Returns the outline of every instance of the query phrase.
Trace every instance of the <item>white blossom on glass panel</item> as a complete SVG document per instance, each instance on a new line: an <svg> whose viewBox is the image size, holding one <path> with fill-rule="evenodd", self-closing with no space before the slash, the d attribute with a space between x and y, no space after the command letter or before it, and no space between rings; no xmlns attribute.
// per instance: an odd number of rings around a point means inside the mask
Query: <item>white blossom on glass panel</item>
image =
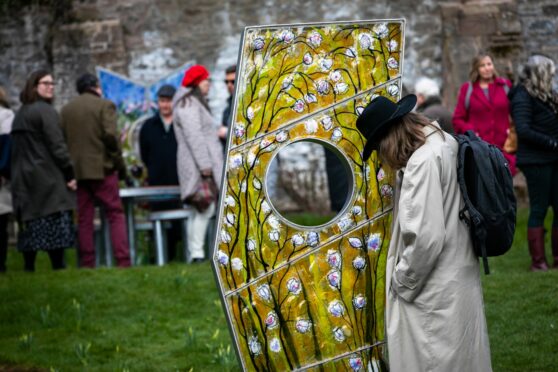
<svg viewBox="0 0 558 372"><path fill-rule="evenodd" d="M279 339L275 337L270 340L270 350L273 352L277 353L281 351L281 344Z"/></svg>
<svg viewBox="0 0 558 372"><path fill-rule="evenodd" d="M233 226L235 224L236 218L235 214L231 213L227 213L225 217L225 224L229 226Z"/></svg>
<svg viewBox="0 0 558 372"><path fill-rule="evenodd" d="M348 47L344 53L344 55L350 58L355 58L357 54L356 55L356 50L354 48L350 47L349 49Z"/></svg>
<svg viewBox="0 0 558 372"><path fill-rule="evenodd" d="M273 311L272 311L268 313L265 319L265 323L267 327L267 328L272 329L278 326L278 319L277 314Z"/></svg>
<svg viewBox="0 0 558 372"><path fill-rule="evenodd" d="M263 49L263 48L265 45L265 41L262 37L258 37L253 40L252 45L253 49L256 51Z"/></svg>
<svg viewBox="0 0 558 372"><path fill-rule="evenodd" d="M240 138L244 136L245 132L245 129L243 125L241 124L237 124L235 127L234 132L236 137Z"/></svg>
<svg viewBox="0 0 558 372"><path fill-rule="evenodd" d="M271 241L276 242L279 240L280 236L280 235L279 231L275 230L269 232L268 236Z"/></svg>
<svg viewBox="0 0 558 372"><path fill-rule="evenodd" d="M349 228L352 224L352 219L351 219L347 217L343 217L338 223L338 225L342 232Z"/></svg>
<svg viewBox="0 0 558 372"><path fill-rule="evenodd" d="M287 281L286 285L289 292L295 295L298 295L302 290L302 286L300 280L297 278L292 278Z"/></svg>
<svg viewBox="0 0 558 372"><path fill-rule="evenodd" d="M383 168L380 168L377 173L377 178L378 182L381 182L385 177L385 172Z"/></svg>
<svg viewBox="0 0 558 372"><path fill-rule="evenodd" d="M388 44L388 50L391 52L397 51L398 46L398 42L395 40L390 40Z"/></svg>
<svg viewBox="0 0 558 372"><path fill-rule="evenodd" d="M289 30L285 30L281 32L280 36L280 40L281 40L286 43L290 43L294 40L295 36L293 32Z"/></svg>
<svg viewBox="0 0 558 372"><path fill-rule="evenodd" d="M253 187L257 190L260 190L262 186L261 182L256 178L254 178L252 182Z"/></svg>
<svg viewBox="0 0 558 372"><path fill-rule="evenodd" d="M397 69L399 66L398 61L393 57L389 57L387 61L387 64L388 68L393 69Z"/></svg>
<svg viewBox="0 0 558 372"><path fill-rule="evenodd" d="M331 301L328 307L328 309L329 313L336 317L340 317L344 315L344 313L345 309L343 304L338 300L335 300Z"/></svg>
<svg viewBox="0 0 558 372"><path fill-rule="evenodd" d="M352 263L354 268L359 271L364 270L366 266L366 262L365 258L361 257L362 256L357 256L353 261Z"/></svg>
<svg viewBox="0 0 558 372"><path fill-rule="evenodd" d="M359 357L353 357L349 359L349 365L353 371L360 371L364 368L362 359Z"/></svg>
<svg viewBox="0 0 558 372"><path fill-rule="evenodd" d="M288 138L288 131L284 130L282 130L276 134L276 141L280 143L281 143L287 140Z"/></svg>
<svg viewBox="0 0 558 372"><path fill-rule="evenodd" d="M342 133L341 129L337 128L335 128L331 136L331 140L335 142L339 141L342 137Z"/></svg>
<svg viewBox="0 0 558 372"><path fill-rule="evenodd" d="M372 38L370 34L366 33L363 33L359 35L359 43L361 48L364 49L368 49L371 47L372 43Z"/></svg>
<svg viewBox="0 0 558 372"><path fill-rule="evenodd" d="M306 239L309 246L314 247L318 245L319 243L319 237L318 233L314 232L309 232Z"/></svg>
<svg viewBox="0 0 558 372"><path fill-rule="evenodd" d="M317 132L318 126L317 122L315 120L309 119L311 120L307 120L304 125L305 125L305 129L307 134L313 134Z"/></svg>
<svg viewBox="0 0 558 372"><path fill-rule="evenodd" d="M324 71L329 71L331 68L333 64L333 60L330 58L325 58L320 61L320 68Z"/></svg>
<svg viewBox="0 0 558 372"><path fill-rule="evenodd" d="M327 130L331 129L333 123L332 120L329 116L324 116L320 121L324 129L324 130L329 131Z"/></svg>
<svg viewBox="0 0 558 372"><path fill-rule="evenodd" d="M256 249L256 241L253 239L248 239L247 244L247 250L251 252L254 252Z"/></svg>
<svg viewBox="0 0 558 372"><path fill-rule="evenodd" d="M361 214L362 212L362 208L359 206L354 206L352 209L352 211L353 215L357 216Z"/></svg>
<svg viewBox="0 0 558 372"><path fill-rule="evenodd" d="M391 197L393 194L393 189L391 185L389 185L385 184L387 185L382 185L381 189L380 187L380 192L382 196L387 197Z"/></svg>
<svg viewBox="0 0 558 372"><path fill-rule="evenodd" d="M248 107L247 110L247 117L250 121L251 120L254 118L255 114L254 109L252 107Z"/></svg>
<svg viewBox="0 0 558 372"><path fill-rule="evenodd" d="M261 352L262 351L260 342L258 341L257 337L253 336L250 336L248 342L249 349L251 354L255 355L259 355Z"/></svg>
<svg viewBox="0 0 558 372"><path fill-rule="evenodd" d="M304 242L304 238L303 236L299 234L295 234L291 239L293 246L295 246L302 245Z"/></svg>
<svg viewBox="0 0 558 372"><path fill-rule="evenodd" d="M340 70L333 70L329 75L330 79L334 82L338 82L342 79L342 75Z"/></svg>
<svg viewBox="0 0 558 372"><path fill-rule="evenodd" d="M350 245L354 248L361 248L363 245L362 240L358 238L352 237L348 239Z"/></svg>
<svg viewBox="0 0 558 372"><path fill-rule="evenodd" d="M271 211L271 208L269 204L266 200L264 200L261 205L261 209L265 215Z"/></svg>
<svg viewBox="0 0 558 372"><path fill-rule="evenodd" d="M263 284L259 286L256 289L258 296L265 301L270 301L272 297L271 296L271 290L269 285L267 284Z"/></svg>
<svg viewBox="0 0 558 372"><path fill-rule="evenodd" d="M333 330L333 335L335 340L339 342L343 342L346 338L346 337L342 328L340 327L335 327Z"/></svg>
<svg viewBox="0 0 558 372"><path fill-rule="evenodd" d="M221 265L225 266L228 264L229 260L229 258L227 254L221 250L219 250L217 254L217 260Z"/></svg>
<svg viewBox="0 0 558 372"><path fill-rule="evenodd" d="M374 233L369 236L367 240L367 249L370 251L376 251L380 248L381 244L381 238L379 233Z"/></svg>
<svg viewBox="0 0 558 372"><path fill-rule="evenodd" d="M231 260L231 267L234 269L232 270L238 271L242 270L244 267L242 259L241 259L237 257Z"/></svg>
<svg viewBox="0 0 558 372"><path fill-rule="evenodd" d="M301 333L305 333L309 331L312 325L311 321L307 319L298 319L295 324L295 327L297 331Z"/></svg>
<svg viewBox="0 0 558 372"><path fill-rule="evenodd" d="M316 82L316 89L319 95L325 95L329 93L329 83L325 80L320 80Z"/></svg>
<svg viewBox="0 0 558 372"><path fill-rule="evenodd" d="M305 65L309 65L312 64L313 60L313 59L312 55L308 52L303 56L303 62Z"/></svg>
<svg viewBox="0 0 558 372"><path fill-rule="evenodd" d="M312 31L309 35L307 40L310 45L315 48L320 46L320 45L322 41L322 36L316 31Z"/></svg>
<svg viewBox="0 0 558 372"><path fill-rule="evenodd" d="M295 112L300 113L304 111L305 104L303 100L300 99L296 101L292 107L292 108Z"/></svg>
<svg viewBox="0 0 558 372"><path fill-rule="evenodd" d="M399 86L396 84L392 84L387 87L387 91L391 96L395 96L399 94Z"/></svg>
<svg viewBox="0 0 558 372"><path fill-rule="evenodd" d="M328 250L327 257L327 261L330 266L330 267L338 269L341 267L341 260L342 260L340 252L336 250Z"/></svg>
<svg viewBox="0 0 558 372"><path fill-rule="evenodd" d="M235 200L231 195L227 195L224 202L225 202L225 205L230 207L234 207L236 204Z"/></svg>
<svg viewBox="0 0 558 372"><path fill-rule="evenodd" d="M225 230L223 229L221 232L220 237L221 235L221 241L224 243L229 243L231 240L232 239L230 234Z"/></svg>
<svg viewBox="0 0 558 372"><path fill-rule="evenodd" d="M234 169L239 168L243 163L243 159L241 154L238 154L231 156L230 161L229 163L231 168Z"/></svg>
<svg viewBox="0 0 558 372"><path fill-rule="evenodd" d="M347 92L349 87L347 83L341 82L339 82L335 84L334 89L335 93L338 94L343 94Z"/></svg>
<svg viewBox="0 0 558 372"><path fill-rule="evenodd" d="M382 23L380 24L379 24L374 27L374 31L377 37L381 39L382 39L388 36L389 32L389 30L386 23Z"/></svg>
<svg viewBox="0 0 558 372"><path fill-rule="evenodd" d="M311 93L309 93L305 95L305 101L308 103L313 103L317 102L317 98L315 94Z"/></svg>
<svg viewBox="0 0 558 372"><path fill-rule="evenodd" d="M359 294L353 298L353 305L356 310L360 310L364 308L366 305L366 299L363 295Z"/></svg>
<svg viewBox="0 0 558 372"><path fill-rule="evenodd" d="M331 269L326 276L327 279L329 284L332 288L340 289L341 281L341 275L340 271L336 269Z"/></svg>

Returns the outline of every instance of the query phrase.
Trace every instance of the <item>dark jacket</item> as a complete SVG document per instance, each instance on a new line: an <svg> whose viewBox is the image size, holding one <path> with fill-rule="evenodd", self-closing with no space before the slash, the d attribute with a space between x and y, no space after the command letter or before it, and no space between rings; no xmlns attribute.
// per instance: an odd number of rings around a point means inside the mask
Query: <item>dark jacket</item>
<svg viewBox="0 0 558 372"><path fill-rule="evenodd" d="M75 208L75 194L67 188L66 183L75 177L68 150L59 123L59 117L52 105L43 101L37 101L31 104L22 106L16 115L13 123L11 135L13 140L11 169L12 173L12 191L14 210L17 218L26 221L49 215L56 212L71 210Z"/></svg>
<svg viewBox="0 0 558 372"><path fill-rule="evenodd" d="M148 173L148 179L149 185L179 185L177 170L177 143L172 123L167 133L159 115L157 114L146 121L141 128L140 135L140 150L142 162L146 165Z"/></svg>
<svg viewBox="0 0 558 372"><path fill-rule="evenodd" d="M512 117L515 123L518 140L518 147L516 155L518 165L546 164L551 162L558 161L558 149L553 148L554 143L558 142L558 116L550 107L539 99L532 97L522 85L517 85L509 94L511 105L511 111Z"/></svg>
<svg viewBox="0 0 558 372"><path fill-rule="evenodd" d="M92 93L83 93L62 108L61 115L62 127L67 140L70 154L75 166L77 180L100 180L113 171L123 171L124 164L121 153L117 124L116 106L110 101L104 99Z"/></svg>
<svg viewBox="0 0 558 372"><path fill-rule="evenodd" d="M452 134L454 133L454 129L452 123L452 113L446 108L442 105L441 100L437 97L431 97L424 101L423 104L417 107L417 112L421 113L428 117L429 119L437 121L445 132Z"/></svg>
<svg viewBox="0 0 558 372"><path fill-rule="evenodd" d="M227 100L227 105L223 112L222 121L222 125L228 127L229 127L229 123L232 109L232 101L233 97L231 94ZM220 138L220 141L223 146L224 151L226 147L226 144L227 140L225 136L225 138Z"/></svg>

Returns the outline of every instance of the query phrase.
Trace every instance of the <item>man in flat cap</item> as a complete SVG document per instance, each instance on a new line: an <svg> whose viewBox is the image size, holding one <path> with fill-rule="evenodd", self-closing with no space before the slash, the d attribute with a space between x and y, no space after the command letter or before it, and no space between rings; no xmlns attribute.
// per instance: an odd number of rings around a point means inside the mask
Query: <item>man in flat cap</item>
<svg viewBox="0 0 558 372"><path fill-rule="evenodd" d="M141 158L147 169L147 181L150 186L163 185L179 185L177 170L177 143L173 127L173 121L172 100L176 90L172 85L162 85L157 93L158 112L146 121L141 128L140 135L140 148ZM173 221L170 230L167 230L167 257L169 261L175 259L176 244L180 238L181 232L179 221ZM182 207L179 200L175 201L171 201L150 202L151 210L156 211L178 209Z"/></svg>

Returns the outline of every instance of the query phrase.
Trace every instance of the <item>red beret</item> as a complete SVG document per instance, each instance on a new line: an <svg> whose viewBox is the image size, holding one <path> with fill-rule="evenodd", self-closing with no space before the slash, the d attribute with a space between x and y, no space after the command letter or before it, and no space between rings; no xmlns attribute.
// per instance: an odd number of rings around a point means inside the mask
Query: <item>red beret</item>
<svg viewBox="0 0 558 372"><path fill-rule="evenodd" d="M209 77L209 72L204 66L200 65L194 65L185 72L181 85L185 87L193 86L197 86L201 82Z"/></svg>

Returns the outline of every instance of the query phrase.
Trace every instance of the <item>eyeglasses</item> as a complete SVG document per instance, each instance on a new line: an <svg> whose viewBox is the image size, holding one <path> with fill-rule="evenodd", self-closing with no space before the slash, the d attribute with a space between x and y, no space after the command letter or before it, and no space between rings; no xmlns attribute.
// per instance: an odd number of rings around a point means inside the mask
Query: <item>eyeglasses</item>
<svg viewBox="0 0 558 372"><path fill-rule="evenodd" d="M235 83L235 79L229 80L230 79L225 79L224 82L226 84L230 84L234 85Z"/></svg>
<svg viewBox="0 0 558 372"><path fill-rule="evenodd" d="M55 84L54 82L46 81L44 82L38 82L38 86L39 85L43 84L42 85L50 86L54 86Z"/></svg>

